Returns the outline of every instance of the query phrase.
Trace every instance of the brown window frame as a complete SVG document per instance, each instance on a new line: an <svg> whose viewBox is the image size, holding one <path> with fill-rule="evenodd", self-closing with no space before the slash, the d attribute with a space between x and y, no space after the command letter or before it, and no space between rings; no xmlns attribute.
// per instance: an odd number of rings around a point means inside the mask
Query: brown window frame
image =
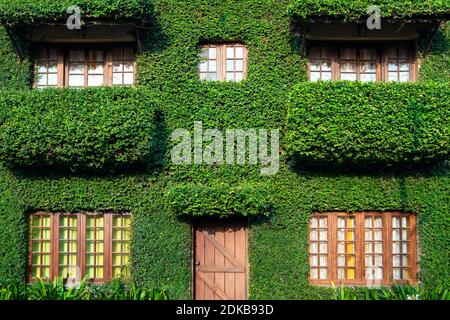
<svg viewBox="0 0 450 320"><path fill-rule="evenodd" d="M388 65L389 61L388 52L389 47L397 46L407 46L409 54L408 58L404 58L398 57L398 60L407 60L409 65L409 82L416 82L418 77L417 44L418 43L410 41L390 42L389 41L383 42L360 42L338 41L334 42L312 41L308 44L307 65L308 81L311 81L311 62L314 60L331 60L331 80L341 80L341 73L340 68L341 64L340 51L342 49L356 49L357 60L361 59L360 52L361 49L374 49L376 52L376 82L389 82L389 69ZM326 48L331 49L331 54L329 58L322 57L318 58L311 57L310 53L311 47ZM358 80L359 80L360 70L359 65L357 62L356 71Z"/></svg>
<svg viewBox="0 0 450 320"><path fill-rule="evenodd" d="M60 234L61 226L60 221L61 217L76 217L77 225L77 236L76 240L77 246L77 264L80 268L81 280L86 276L86 255L92 253L87 251L87 226L86 221L87 216L104 216L103 229L103 278L89 278L90 281L96 283L103 283L114 279L113 268L113 254L117 253L113 251L113 243L118 241L113 239L113 232L115 228L121 228L121 240L118 240L121 244L121 256L127 255L130 256L132 252L123 252L123 243L130 243L131 239L123 241L123 227L113 227L113 216L119 216L122 220L125 215L131 219L131 214L127 212L107 212L103 213L87 212L72 213L52 212L38 212L30 214L28 261L28 281L33 282L37 279L32 275L33 261L33 240L32 233L33 229L32 222L33 217L38 216L45 216L50 218L50 248L49 281L59 276L60 258ZM42 241L42 230L41 235L39 241ZM42 265L42 257L40 261ZM122 264L121 268L125 267Z"/></svg>
<svg viewBox="0 0 450 320"><path fill-rule="evenodd" d="M207 43L200 45L200 50L207 48L216 48L216 59L208 59L202 60L208 62L212 60L216 61L216 70L217 78L214 80L204 79L201 81L232 81L237 82L247 79L248 50L245 44L240 42L230 42L228 43ZM227 79L227 73L232 73L227 71L227 60L242 60L243 66L242 75L242 79L238 81L235 79L236 72L242 72L240 71L236 71L236 66L234 63L234 80ZM239 47L243 47L243 55L242 59L240 58L228 59L226 53L227 47L231 46L234 48ZM200 78L202 73L215 73L209 70L209 63L208 68L205 72L200 70L200 63L198 69L198 73Z"/></svg>
<svg viewBox="0 0 450 320"><path fill-rule="evenodd" d="M38 52L41 50L56 50L57 54L57 85L54 87L63 88L80 88L97 87L95 86L88 86L88 77L89 51L103 51L104 56L103 63L103 86L133 86L136 82L136 50L135 46L128 44L112 45L108 44L104 45L96 44L74 44L60 45L57 44L53 45L38 45L34 46L32 52L34 68L32 88L38 88L37 80L38 70L38 61L44 61L47 59L39 59ZM120 59L124 61L132 61L133 69L133 84L113 84L113 77L114 73L113 69L114 59L114 50L119 49L133 49L133 55L132 59ZM70 60L69 56L70 52L75 50L83 50L85 55L84 64L84 86L69 86L69 68ZM128 74L132 72L124 72Z"/></svg>
<svg viewBox="0 0 450 320"><path fill-rule="evenodd" d="M313 279L310 272L309 277L310 284L324 286L340 285L361 286L375 285L412 284L417 284L418 266L417 243L417 217L414 213L394 212L358 212L354 213L334 212L326 212L322 213L314 213L310 218L327 218L327 252L321 254L327 256L327 279L320 279L320 272L317 279ZM339 217L353 217L355 231L354 235L355 251L355 279L338 279L338 256L343 254L338 252L338 227L337 223ZM367 242L382 242L382 253L376 253L383 256L382 268L383 272L383 276L381 280L369 280L365 278L365 255L375 255L374 251L374 246L372 246L372 253L365 253L365 247ZM402 253L402 238L398 241L393 241L392 237L393 231L392 223L394 217L396 218L409 217L409 227L406 229L409 234L409 240L403 240L408 245L410 251L406 254ZM382 217L382 240L366 240L365 235L366 229L364 220L368 217ZM399 268L393 266L393 255L400 255L400 262L403 254L409 257L409 266L400 266L400 268L404 267L410 271L408 279L394 280L393 275L393 270ZM311 223L308 228L308 257L310 269L320 268L320 246L317 247L317 252L311 252L311 243L318 241L311 239ZM393 242L400 242L400 253L393 254ZM318 256L317 265L311 266L311 256ZM374 224L373 218L371 230L373 236Z"/></svg>

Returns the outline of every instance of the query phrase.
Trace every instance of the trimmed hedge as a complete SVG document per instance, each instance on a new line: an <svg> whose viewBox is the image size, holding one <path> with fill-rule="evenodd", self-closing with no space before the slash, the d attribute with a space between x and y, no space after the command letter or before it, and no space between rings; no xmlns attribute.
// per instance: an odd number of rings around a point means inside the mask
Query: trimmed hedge
<svg viewBox="0 0 450 320"><path fill-rule="evenodd" d="M82 20L86 18L100 18L120 20L127 19L140 20L147 19L149 15L153 13L152 0L78 0L74 1L70 0L0 0L0 22L4 24L31 24L44 21L56 21L66 19L69 15L66 11L70 6L75 5L80 6Z"/></svg>
<svg viewBox="0 0 450 320"><path fill-rule="evenodd" d="M195 217L204 216L214 216L222 218L237 216L249 217L262 215L263 216L268 216L272 210L272 206L269 199L269 194L263 189L255 185L240 185L236 187L231 187L225 184L220 185L209 186L201 185L179 185L169 189L166 195L167 202L172 208L174 212L180 215L187 215Z"/></svg>
<svg viewBox="0 0 450 320"><path fill-rule="evenodd" d="M337 165L378 164L430 163L448 159L450 152L450 91L447 84L423 83L419 84L403 83L366 83L341 81L297 84L290 95L289 108L287 119L286 148L301 163L325 163Z"/></svg>
<svg viewBox="0 0 450 320"><path fill-rule="evenodd" d="M54 167L84 171L121 169L148 162L152 154L155 130L155 118L154 106L146 94L134 88L101 88L87 90L65 89L55 89L0 92L0 156L3 161L15 167Z"/></svg>
<svg viewBox="0 0 450 320"><path fill-rule="evenodd" d="M436 0L378 0L374 1L370 0L361 0L357 1L351 0L291 0L288 8L288 12L301 18L305 19L313 17L343 17L348 20L353 21L368 16L367 9L371 6L376 5L380 7L382 17L406 18L414 16L449 16L450 12L450 5L448 1Z"/></svg>

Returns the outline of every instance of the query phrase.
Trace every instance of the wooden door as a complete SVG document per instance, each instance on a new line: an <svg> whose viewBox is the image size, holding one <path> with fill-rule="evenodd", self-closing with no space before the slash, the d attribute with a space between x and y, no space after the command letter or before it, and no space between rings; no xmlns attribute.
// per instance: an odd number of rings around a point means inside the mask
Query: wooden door
<svg viewBox="0 0 450 320"><path fill-rule="evenodd" d="M248 254L248 230L246 222L234 222L219 221L215 222L202 222L197 224L195 228L195 242L194 265L195 270L194 289L194 295L196 300L243 300L247 299L248 266L247 258Z"/></svg>

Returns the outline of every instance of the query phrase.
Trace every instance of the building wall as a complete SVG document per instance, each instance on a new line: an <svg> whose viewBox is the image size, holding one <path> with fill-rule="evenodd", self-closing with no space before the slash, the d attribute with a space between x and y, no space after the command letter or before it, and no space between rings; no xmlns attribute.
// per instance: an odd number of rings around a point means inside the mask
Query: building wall
<svg viewBox="0 0 450 320"><path fill-rule="evenodd" d="M274 211L269 218L252 218L250 222L249 245L250 267L250 299L301 299L331 296L331 289L310 286L308 280L308 219L313 211L406 211L419 213L420 280L427 285L449 285L448 271L450 180L448 166L442 164L431 168L409 171L380 169L355 172L351 170L328 172L317 170L294 170L282 151L280 172L274 177L261 177L257 166L175 166L170 161L171 142L167 136L176 128L192 129L194 121L202 121L204 128L280 128L284 131L287 95L293 85L306 80L306 70L301 37L294 36L284 1L218 1L209 5L200 1L159 1L156 5L155 27L141 35L143 50L138 59L138 85L158 96L161 117L158 129L161 143L155 154L162 166L128 173L80 175L76 174L43 174L13 170L3 166L0 171L0 283L25 281L27 258L27 215L33 211L129 211L133 214L132 233L132 275L140 284L147 285L168 286L172 298L190 298L191 231L190 219L178 216L165 201L164 194L169 187L185 183L212 185L219 183L237 185L243 182L254 182L265 186L270 190ZM204 83L197 80L198 44L209 40L232 41L241 40L249 49L248 80L242 83ZM5 33L1 29L0 64L0 89L25 88L29 82L29 66L26 60L19 62ZM438 41L422 64L421 80L446 79L442 67L449 69L448 39L440 32Z"/></svg>

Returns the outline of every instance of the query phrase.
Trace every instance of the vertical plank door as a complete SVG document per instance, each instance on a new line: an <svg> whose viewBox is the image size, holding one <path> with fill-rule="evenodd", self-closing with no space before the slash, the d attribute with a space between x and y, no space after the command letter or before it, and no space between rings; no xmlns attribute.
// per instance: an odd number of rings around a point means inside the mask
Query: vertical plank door
<svg viewBox="0 0 450 320"><path fill-rule="evenodd" d="M200 222L196 224L195 229L194 277L194 296L196 300L247 300L248 263L248 231L247 222L237 222L217 221L215 222Z"/></svg>

